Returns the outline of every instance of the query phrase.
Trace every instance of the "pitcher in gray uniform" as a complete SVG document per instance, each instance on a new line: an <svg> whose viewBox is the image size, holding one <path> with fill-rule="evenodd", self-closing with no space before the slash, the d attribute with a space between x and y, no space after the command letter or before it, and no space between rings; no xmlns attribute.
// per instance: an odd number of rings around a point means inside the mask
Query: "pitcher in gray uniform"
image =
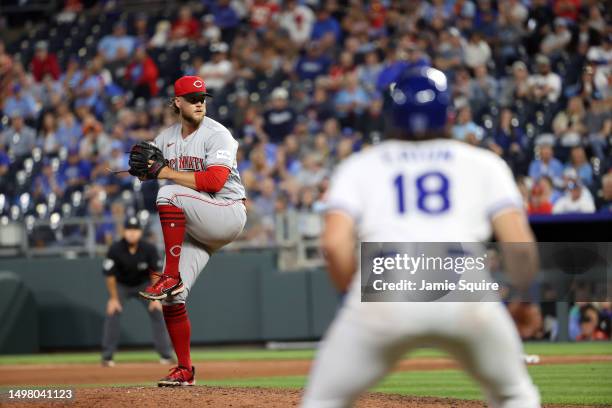
<svg viewBox="0 0 612 408"><path fill-rule="evenodd" d="M173 108L179 116L179 123L164 130L156 137L155 143L162 151L167 164L157 175L157 179L165 179L171 182L162 186L157 194L157 204L164 238L165 250L164 270L157 282L139 293L149 300L162 300L164 319L178 359L178 366L172 369L168 375L158 382L158 386L173 386L194 385L195 379L190 357L190 323L185 306L185 302L194 283L214 252L238 237L246 223L245 192L237 169L236 156L238 143L223 125L206 116L206 87L203 79L195 76L183 76L174 83Z"/></svg>

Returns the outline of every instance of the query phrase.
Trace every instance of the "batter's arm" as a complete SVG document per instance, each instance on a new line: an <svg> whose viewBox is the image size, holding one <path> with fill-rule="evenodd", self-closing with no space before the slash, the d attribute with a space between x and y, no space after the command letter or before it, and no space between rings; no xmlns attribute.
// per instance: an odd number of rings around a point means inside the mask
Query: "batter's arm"
<svg viewBox="0 0 612 408"><path fill-rule="evenodd" d="M500 245L500 249L503 257L505 269L511 280L519 289L526 290L538 271L539 265L539 257L533 233L530 227L524 211L515 208L502 211L492 218L492 224L494 233Z"/></svg>
<svg viewBox="0 0 612 408"><path fill-rule="evenodd" d="M330 277L335 287L342 292L346 292L349 286L357 267L355 248L356 243L355 234L354 221L352 217L340 211L329 211L325 217L325 225L321 240L321 247L327 266Z"/></svg>

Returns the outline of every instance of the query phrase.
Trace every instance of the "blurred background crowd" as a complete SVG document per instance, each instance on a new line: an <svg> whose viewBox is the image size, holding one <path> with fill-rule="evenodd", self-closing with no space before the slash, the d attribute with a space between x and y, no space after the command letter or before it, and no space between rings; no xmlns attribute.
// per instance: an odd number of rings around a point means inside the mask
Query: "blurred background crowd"
<svg viewBox="0 0 612 408"><path fill-rule="evenodd" d="M207 0L166 4L153 1L146 7L129 8L130 2L66 0L52 15L17 28L5 19L0 50L0 221L45 219L56 221L72 216L105 217L95 232L98 243L110 243L126 214L153 215L157 182L141 183L128 175L108 172L127 168L126 152L137 140L152 140L160 130L178 120L168 107L174 80L185 74L202 76L215 97L207 102L208 115L228 126L239 143L238 166L248 194L249 221L242 239L257 246L275 241L275 215L291 210L302 215L299 227L303 237L317 237L321 227L316 214L324 205L324 196L333 167L349 155L384 139L387 88L397 73L408 66L434 66L448 74L453 98L450 130L452 138L489 149L505 159L512 168L530 214L612 212L612 25L606 3L592 0L435 0L427 1ZM33 237L35 246L53 245L58 237L43 231ZM67 234L62 239L81 239L80 234Z"/></svg>
<svg viewBox="0 0 612 408"><path fill-rule="evenodd" d="M571 307L569 311L568 328L570 341L596 341L612 339L612 302L594 302L576 301ZM511 303L507 305L508 309L516 324L520 335L523 340L530 340L557 339L559 334L559 323L554 302L543 302L539 304L533 303L524 309L520 309L519 303Z"/></svg>

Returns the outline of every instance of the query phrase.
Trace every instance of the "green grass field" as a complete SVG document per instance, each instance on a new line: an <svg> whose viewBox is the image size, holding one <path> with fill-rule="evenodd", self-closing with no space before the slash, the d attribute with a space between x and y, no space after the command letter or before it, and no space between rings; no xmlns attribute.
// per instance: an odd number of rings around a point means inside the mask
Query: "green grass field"
<svg viewBox="0 0 612 408"><path fill-rule="evenodd" d="M273 350L246 348L193 348L192 353L192 360L197 361L261 360L305 360L314 358L315 350ZM542 356L562 356L571 355L578 356L612 354L612 342L601 342L599 343L525 343L525 351L529 354L538 354ZM15 364L92 363L99 363L100 355L96 352L73 352L69 353L52 353L29 355L0 355L0 365ZM150 362L155 361L159 358L157 354L150 351L124 351L117 354L115 358L116 362ZM409 357L425 357L429 358L446 357L446 353L433 349L420 349L410 354Z"/></svg>
<svg viewBox="0 0 612 408"><path fill-rule="evenodd" d="M612 363L608 362L595 363L540 365L529 366L529 371L534 381L539 387L544 403L575 404L587 404L612 406ZM378 392L408 395L445 397L465 399L482 399L482 395L476 383L460 370L448 369L429 371L395 372L372 390ZM279 351L260 349L245 349L241 348L213 349L202 348L193 350L193 361L268 360L311 359L314 355L314 350L297 350ZM612 355L612 342L599 343L529 343L525 345L525 351L530 354L538 354L542 356L571 356ZM53 353L34 355L22 355L0 356L0 371L3 365L14 364L99 363L99 354L95 352L81 352L77 353ZM290 376L286 377L273 377L206 381L205 385L249 387L302 388L306 381L306 376ZM116 362L145 362L157 360L157 355L151 351L127 351L116 354ZM446 356L444 353L430 349L421 349L409 355L416 357L439 358ZM119 386L136 385L138 384L115 384Z"/></svg>
<svg viewBox="0 0 612 408"><path fill-rule="evenodd" d="M588 404L612 405L612 363L590 364L569 364L530 366L528 370L541 392L543 403ZM382 383L375 387L372 391L404 395L431 396L465 399L483 399L482 395L476 383L460 370L436 370L434 371L404 372L395 373L385 378ZM209 385L247 387L252 386L282 388L300 388L304 386L306 378L302 376L291 376L236 380L208 381Z"/></svg>

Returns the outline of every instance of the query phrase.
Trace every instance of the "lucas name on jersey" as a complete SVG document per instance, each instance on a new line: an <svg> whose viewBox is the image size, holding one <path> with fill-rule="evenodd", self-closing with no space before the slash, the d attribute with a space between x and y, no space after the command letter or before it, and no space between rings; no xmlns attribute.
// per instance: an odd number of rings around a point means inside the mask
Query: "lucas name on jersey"
<svg viewBox="0 0 612 408"><path fill-rule="evenodd" d="M175 170L180 171L201 171L205 170L205 160L206 159L192 156L179 156L181 157L169 159L169 167Z"/></svg>

